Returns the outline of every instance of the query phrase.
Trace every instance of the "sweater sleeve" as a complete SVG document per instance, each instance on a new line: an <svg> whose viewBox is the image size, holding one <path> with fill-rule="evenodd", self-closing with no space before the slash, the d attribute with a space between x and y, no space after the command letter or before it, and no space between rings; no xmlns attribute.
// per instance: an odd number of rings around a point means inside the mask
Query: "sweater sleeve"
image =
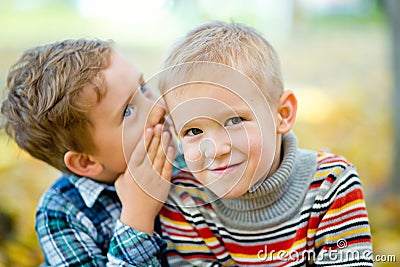
<svg viewBox="0 0 400 267"><path fill-rule="evenodd" d="M314 210L318 210L318 225L316 225L314 251L316 252L315 259L315 266L373 266L373 262L371 236L366 207L360 180L358 174L353 166L349 165L342 169L337 168L328 175L321 187L323 194L319 195L316 200L314 206Z"/></svg>
<svg viewBox="0 0 400 267"><path fill-rule="evenodd" d="M138 231L124 224L118 220L116 224L113 238L111 240L108 256L110 262L115 262L121 264L118 266L125 266L124 263L130 263L126 266L159 266L160 264L158 257L160 253L165 247L165 243L157 233L153 235Z"/></svg>

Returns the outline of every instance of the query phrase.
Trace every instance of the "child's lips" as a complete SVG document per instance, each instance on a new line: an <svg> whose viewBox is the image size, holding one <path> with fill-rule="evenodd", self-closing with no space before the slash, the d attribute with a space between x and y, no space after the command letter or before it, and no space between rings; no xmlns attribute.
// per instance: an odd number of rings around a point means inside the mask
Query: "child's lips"
<svg viewBox="0 0 400 267"><path fill-rule="evenodd" d="M232 171L242 163L236 163L238 164L234 164L223 166L218 167L210 169L208 170L215 173L221 174Z"/></svg>

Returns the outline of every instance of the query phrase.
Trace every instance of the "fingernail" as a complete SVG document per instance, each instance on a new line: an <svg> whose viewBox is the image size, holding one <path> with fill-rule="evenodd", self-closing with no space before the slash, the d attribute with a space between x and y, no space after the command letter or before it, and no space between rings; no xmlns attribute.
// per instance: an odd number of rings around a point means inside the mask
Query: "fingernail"
<svg viewBox="0 0 400 267"><path fill-rule="evenodd" d="M164 131L162 135L163 139L164 140L168 139L170 136L169 132L168 131Z"/></svg>
<svg viewBox="0 0 400 267"><path fill-rule="evenodd" d="M156 126L154 127L156 131L161 131L162 127L162 125L160 124L156 124L158 125L154 125Z"/></svg>

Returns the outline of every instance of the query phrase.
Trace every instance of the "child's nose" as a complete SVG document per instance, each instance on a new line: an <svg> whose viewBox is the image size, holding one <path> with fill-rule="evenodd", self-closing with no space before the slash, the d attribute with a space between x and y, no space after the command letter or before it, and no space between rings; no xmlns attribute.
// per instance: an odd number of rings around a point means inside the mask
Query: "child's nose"
<svg viewBox="0 0 400 267"><path fill-rule="evenodd" d="M207 137L202 143L204 142L204 154L206 158L218 158L231 153L231 139L229 135L225 130L221 129L217 131L213 131L213 132L208 134Z"/></svg>

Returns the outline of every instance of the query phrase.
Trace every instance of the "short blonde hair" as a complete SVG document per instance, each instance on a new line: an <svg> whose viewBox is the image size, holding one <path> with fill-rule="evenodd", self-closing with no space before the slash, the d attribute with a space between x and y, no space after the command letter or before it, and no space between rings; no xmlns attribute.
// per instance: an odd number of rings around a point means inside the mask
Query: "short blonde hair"
<svg viewBox="0 0 400 267"><path fill-rule="evenodd" d="M91 124L87 117L87 112L92 106L100 101L106 92L104 78L101 71L109 66L112 43L108 41L80 39L74 40L66 40L32 48L25 51L15 64L10 68L7 79L7 96L1 107L1 112L5 118L5 129L8 135L14 139L20 148L26 151L33 156L49 164L62 171L70 173L64 162L64 154L68 151L74 151L82 153L90 153L95 149L91 135ZM84 95L86 88L93 89L98 99L88 99Z"/></svg>
<svg viewBox="0 0 400 267"><path fill-rule="evenodd" d="M175 72L170 70L177 66L191 62L212 62L228 66L239 71L250 78L262 91L270 102L277 103L283 91L283 85L279 59L273 47L253 28L237 23L226 23L217 21L213 21L199 26L191 31L172 48L163 62L162 66L162 70L167 70L168 75L160 75L160 92L164 93L172 86L168 76ZM174 74L183 76L189 74L185 72L184 67L179 67Z"/></svg>

